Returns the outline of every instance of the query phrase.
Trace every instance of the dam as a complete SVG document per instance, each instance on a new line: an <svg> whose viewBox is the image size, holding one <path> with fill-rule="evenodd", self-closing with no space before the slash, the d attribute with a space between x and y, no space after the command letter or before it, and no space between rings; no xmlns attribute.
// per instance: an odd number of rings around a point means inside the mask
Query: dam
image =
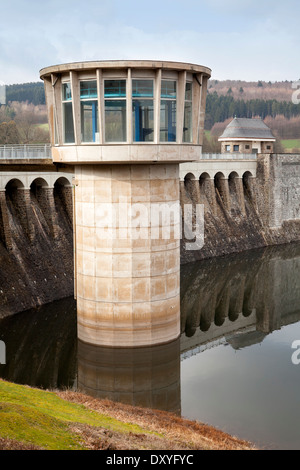
<svg viewBox="0 0 300 470"><path fill-rule="evenodd" d="M206 68L197 69L196 78L184 65L174 70L152 69L153 91L149 83L143 93L151 96L133 96L133 81L147 78L149 62L138 72L122 63L122 78L126 80L125 97L121 82L114 91L118 96L112 98L112 81L118 78L119 70L109 71L109 88L105 97L106 70L97 63L90 69L69 64L59 70L48 69L45 86L48 90L49 121L53 130L51 147L0 146L0 311L1 323L0 339L6 347L6 359L0 369L2 378L41 387L73 387L97 397L166 410L219 425L254 441L260 428L261 442L297 446L298 421L295 413L296 393L282 406L282 394L288 392L278 383L275 395L274 382L299 384L297 370L291 361L290 341L297 339L299 319L300 156L296 154L242 153L203 154L201 147L204 95L195 95L199 108L187 97L195 97L188 83L206 87ZM126 230L127 237L113 237L113 225L103 225L103 210L121 202L119 207L140 209L151 204L172 208L178 228L184 226L183 207L191 209L193 225L197 227L197 209L202 208L203 238L200 245L185 237L170 238L169 221L155 226L164 235L160 238L128 237L128 229L150 231L149 219L143 226L121 218L125 212L116 212L124 222L118 230ZM284 358L278 356L273 346L282 335L285 349ZM291 428L286 438L279 436L286 415ZM278 406L269 415L278 421L277 426L268 426L268 405ZM105 143L114 132L131 141ZM115 163L111 157L120 149L123 160ZM184 111L172 117L166 109L177 109L177 105ZM247 426L254 410L259 410L252 427ZM268 385L264 368L274 372ZM160 87L165 79L168 83L164 96ZM254 366L247 369L247 357L252 358ZM81 79L90 83L80 89ZM243 388L236 379L243 375ZM192 108L191 120L184 118ZM107 131L107 124L119 123ZM201 124L195 135L195 122ZM139 158L138 165L128 159ZM144 148L147 157L140 157ZM227 407L231 414L225 418ZM96 89L89 85L96 81Z"/></svg>
<svg viewBox="0 0 300 470"><path fill-rule="evenodd" d="M2 317L74 294L77 304L79 337L83 342L105 346L134 347L168 343L180 336L180 266L191 262L264 247L300 241L299 228L300 155L291 154L256 154L226 153L214 155L202 154L206 91L210 70L205 67L188 64L163 62L115 61L99 63L79 63L50 67L40 72L45 84L51 134L51 146L36 148L6 146L0 149L0 190L1 206L0 229L2 259L0 303ZM183 237L182 227L186 226L183 216L185 206L191 209L192 223L197 226L197 209L201 207L203 236L200 245ZM153 206L160 214L150 221ZM159 212L162 207L168 210L167 215Z"/></svg>
<svg viewBox="0 0 300 470"><path fill-rule="evenodd" d="M8 316L60 299L74 295L74 249L73 232L74 166L53 163L50 146L39 146L32 149L22 146L0 148L0 254L1 258L0 281L0 318ZM180 205L191 207L202 205L204 213L204 246L197 250L186 250L186 240L180 240L180 265L184 266L199 260L211 259L229 254L270 246L289 244L300 240L299 220L299 199L297 195L300 190L300 156L295 154L262 154L250 156L214 155L201 154L199 162L179 164Z"/></svg>

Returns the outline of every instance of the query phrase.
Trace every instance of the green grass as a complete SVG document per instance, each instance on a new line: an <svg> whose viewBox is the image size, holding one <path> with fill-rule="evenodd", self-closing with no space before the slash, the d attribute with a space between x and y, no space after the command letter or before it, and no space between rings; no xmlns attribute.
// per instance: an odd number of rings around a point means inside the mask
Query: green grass
<svg viewBox="0 0 300 470"><path fill-rule="evenodd" d="M288 149L299 148L300 150L300 139L290 139L286 140L281 140L281 143L284 148Z"/></svg>
<svg viewBox="0 0 300 470"><path fill-rule="evenodd" d="M90 410L81 405L68 402L60 398L54 393L31 388L26 386L18 385L10 383L0 380L0 437L28 444L32 444L38 447L49 450L77 450L84 449L84 445L79 436L69 430L69 424L74 423L86 424L90 426L101 427L113 431L124 433L134 432L135 433L145 433L145 430L135 425L125 424L96 412Z"/></svg>
<svg viewBox="0 0 300 470"><path fill-rule="evenodd" d="M49 127L48 123L44 123L46 124L39 124L36 126L43 130L48 131L49 131Z"/></svg>

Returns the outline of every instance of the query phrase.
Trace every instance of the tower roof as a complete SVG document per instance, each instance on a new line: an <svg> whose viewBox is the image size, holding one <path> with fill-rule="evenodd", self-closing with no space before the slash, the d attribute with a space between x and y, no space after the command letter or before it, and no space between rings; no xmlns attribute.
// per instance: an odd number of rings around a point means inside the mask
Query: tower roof
<svg viewBox="0 0 300 470"><path fill-rule="evenodd" d="M220 136L219 140L241 139L256 140L276 140L270 128L266 125L262 119L258 118L251 119L245 118L237 118L235 117L228 125L221 136Z"/></svg>

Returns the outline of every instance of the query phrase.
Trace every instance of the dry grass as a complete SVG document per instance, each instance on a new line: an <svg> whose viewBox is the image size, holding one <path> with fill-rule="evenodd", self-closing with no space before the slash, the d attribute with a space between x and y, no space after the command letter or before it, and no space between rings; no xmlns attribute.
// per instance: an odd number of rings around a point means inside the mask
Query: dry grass
<svg viewBox="0 0 300 470"><path fill-rule="evenodd" d="M93 428L85 425L73 426L72 431L80 434L83 439L90 449L100 448L111 449L158 449L171 450L175 449L202 450L255 450L253 445L229 435L210 426L181 418L170 413L135 407L110 401L93 398L77 392L67 391L58 391L58 396L68 401L83 405L89 409L123 422L137 425L154 433L153 435L135 434L131 433L127 436L98 428Z"/></svg>
<svg viewBox="0 0 300 470"><path fill-rule="evenodd" d="M31 444L27 444L10 439L6 438L7 439L3 438L0 437L0 451L3 450L40 450L40 448Z"/></svg>

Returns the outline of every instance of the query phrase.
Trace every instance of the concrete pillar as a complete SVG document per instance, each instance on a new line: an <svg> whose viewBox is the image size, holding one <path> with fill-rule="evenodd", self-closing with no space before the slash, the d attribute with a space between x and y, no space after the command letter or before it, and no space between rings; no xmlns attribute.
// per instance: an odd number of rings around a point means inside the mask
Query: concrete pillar
<svg viewBox="0 0 300 470"><path fill-rule="evenodd" d="M163 164L155 166L146 164L132 165L76 165L75 209L76 279L78 326L78 338L85 342L105 346L123 346L129 347L156 344L172 341L180 335L180 299L179 295L180 265L179 215L175 224L166 217L160 220L156 217L162 208L179 210L179 164ZM129 230L131 222L142 228ZM128 216L132 211L133 217Z"/></svg>
<svg viewBox="0 0 300 470"><path fill-rule="evenodd" d="M6 200L6 191L1 189L0 194L0 237L8 251L12 250L12 241L11 232L9 224L9 218L7 205Z"/></svg>

